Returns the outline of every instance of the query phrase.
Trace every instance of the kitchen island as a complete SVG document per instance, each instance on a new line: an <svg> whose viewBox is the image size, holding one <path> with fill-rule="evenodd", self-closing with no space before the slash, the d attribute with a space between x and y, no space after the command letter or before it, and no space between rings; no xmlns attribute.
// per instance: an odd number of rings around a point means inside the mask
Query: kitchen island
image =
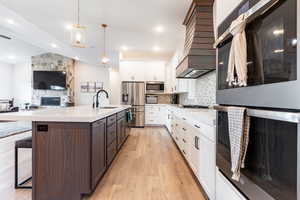
<svg viewBox="0 0 300 200"><path fill-rule="evenodd" d="M89 106L77 106L79 107L59 108L52 108L40 109L33 111L25 111L14 113L10 113L0 114L0 121L32 121L33 163L33 185L32 200L52 200L56 199L63 200L81 200L83 196L92 193L110 165L125 141L129 133L126 113L131 106L113 106L100 109L94 109Z"/></svg>

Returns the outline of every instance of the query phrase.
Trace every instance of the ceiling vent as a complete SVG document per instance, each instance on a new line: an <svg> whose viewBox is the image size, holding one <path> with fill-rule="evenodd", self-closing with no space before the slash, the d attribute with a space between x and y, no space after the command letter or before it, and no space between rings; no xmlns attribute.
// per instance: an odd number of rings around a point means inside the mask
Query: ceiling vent
<svg viewBox="0 0 300 200"><path fill-rule="evenodd" d="M9 36L1 35L0 33L0 38L10 40L13 38L7 37Z"/></svg>

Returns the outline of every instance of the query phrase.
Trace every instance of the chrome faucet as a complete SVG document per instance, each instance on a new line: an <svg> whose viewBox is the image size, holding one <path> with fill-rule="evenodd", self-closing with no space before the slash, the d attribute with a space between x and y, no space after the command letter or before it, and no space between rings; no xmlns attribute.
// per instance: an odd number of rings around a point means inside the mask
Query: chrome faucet
<svg viewBox="0 0 300 200"><path fill-rule="evenodd" d="M99 106L99 94L101 93L105 93L106 94L106 98L109 98L108 92L106 90L100 89L93 98L93 108L96 108L94 107L98 108ZM96 106L94 100L94 99L96 96Z"/></svg>

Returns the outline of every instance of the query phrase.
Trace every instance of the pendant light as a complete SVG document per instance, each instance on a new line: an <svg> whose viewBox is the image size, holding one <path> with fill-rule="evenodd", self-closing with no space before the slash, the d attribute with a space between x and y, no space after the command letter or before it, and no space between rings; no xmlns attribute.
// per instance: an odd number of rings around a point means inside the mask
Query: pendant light
<svg viewBox="0 0 300 200"><path fill-rule="evenodd" d="M85 42L86 44L86 27L80 25L80 0L78 0L77 8L77 12L78 16L77 17L77 24L73 24L72 26L71 33L71 45L74 47L80 48L84 48L86 47Z"/></svg>
<svg viewBox="0 0 300 200"><path fill-rule="evenodd" d="M106 24L102 24L103 32L104 30L103 35L104 36L103 43L104 47L102 59L101 60L102 64L106 64L111 60L107 57L106 50L106 29L108 25Z"/></svg>

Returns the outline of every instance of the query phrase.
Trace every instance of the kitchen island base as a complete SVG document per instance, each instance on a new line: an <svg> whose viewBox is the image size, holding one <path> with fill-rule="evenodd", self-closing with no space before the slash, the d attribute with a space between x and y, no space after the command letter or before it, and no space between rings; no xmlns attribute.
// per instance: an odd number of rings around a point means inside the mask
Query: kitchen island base
<svg viewBox="0 0 300 200"><path fill-rule="evenodd" d="M91 123L87 122L33 122L33 188L32 199L35 200L81 200L83 196L92 193L110 165L122 145L126 140L129 134L129 129L127 125L126 114L126 110Z"/></svg>

